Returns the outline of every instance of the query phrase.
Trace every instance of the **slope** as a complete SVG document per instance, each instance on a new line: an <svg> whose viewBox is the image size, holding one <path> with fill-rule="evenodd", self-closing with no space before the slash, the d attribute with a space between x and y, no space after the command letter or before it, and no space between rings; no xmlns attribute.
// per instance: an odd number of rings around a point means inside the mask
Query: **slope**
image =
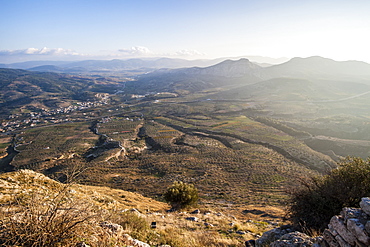
<svg viewBox="0 0 370 247"><path fill-rule="evenodd" d="M114 93L116 89L121 87L120 81L112 79L75 76L65 74L61 74L42 72L32 72L24 70L4 69L0 69L0 85L1 89L0 100L0 114L7 115L18 112L23 109L40 111L43 109L55 109L59 107L66 107L79 100L84 101L92 101L97 100L95 94L102 91Z"/></svg>

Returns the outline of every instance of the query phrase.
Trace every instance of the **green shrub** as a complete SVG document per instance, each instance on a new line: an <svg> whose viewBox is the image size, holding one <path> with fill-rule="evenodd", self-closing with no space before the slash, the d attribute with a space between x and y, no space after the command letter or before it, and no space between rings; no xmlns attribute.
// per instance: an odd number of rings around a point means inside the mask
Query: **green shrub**
<svg viewBox="0 0 370 247"><path fill-rule="evenodd" d="M303 182L299 188L291 193L291 200L290 213L294 223L308 230L322 230L326 228L332 216L339 214L343 207L358 207L362 197L370 196L370 159L364 160L360 158L347 158L339 164L338 168L332 170L328 175L312 178L308 181Z"/></svg>
<svg viewBox="0 0 370 247"><path fill-rule="evenodd" d="M196 204L198 200L198 190L191 184L184 183L180 181L181 182L175 182L169 187L164 195L164 199L169 203L170 203L173 209L178 209L185 208L189 206L192 206Z"/></svg>

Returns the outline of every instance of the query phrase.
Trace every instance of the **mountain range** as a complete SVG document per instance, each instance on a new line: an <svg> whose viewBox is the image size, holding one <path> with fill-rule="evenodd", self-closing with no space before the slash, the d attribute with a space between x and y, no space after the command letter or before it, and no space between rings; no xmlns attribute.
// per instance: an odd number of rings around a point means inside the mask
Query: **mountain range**
<svg viewBox="0 0 370 247"><path fill-rule="evenodd" d="M284 63L267 67L263 67L251 62L247 59L231 60L226 60L218 64L207 67L198 67L174 69L164 69L145 74L140 75L137 80L129 83L132 89L140 92L147 87L154 91L165 91L163 90L175 91L180 89L194 92L207 89L211 87L238 87L277 78L302 79L312 81L317 87L343 87L343 90L354 90L357 92L364 90L363 85L370 85L370 64L357 61L340 62L325 58L319 57L311 57L307 58L294 58ZM347 84L356 85L355 89Z"/></svg>
<svg viewBox="0 0 370 247"><path fill-rule="evenodd" d="M154 69L169 68L169 69L198 66L203 67L214 65L228 59L236 60L244 57L230 58L204 59L192 60L169 58L162 58L147 58L100 60L86 60L74 62L68 61L31 61L6 64L0 64L0 68L25 69L35 71L65 73L83 73L111 71L115 72L120 71L137 70L143 72L153 71ZM263 67L270 66L273 64L279 64L288 60L287 58L273 58L257 56L246 56L251 60Z"/></svg>
<svg viewBox="0 0 370 247"><path fill-rule="evenodd" d="M284 63L267 67L260 66L244 58L237 60L226 60L207 67L195 67L172 69L176 67L190 65L195 62L177 59L171 59L143 60L139 59L100 61L85 61L69 63L53 62L49 65L40 65L45 62L31 62L9 65L15 67L26 67L38 64L39 66L31 68L27 71L7 69L1 69L2 89L1 104L13 105L18 108L18 102L32 102L31 98L39 97L41 92L56 93L62 92L66 95L76 95L75 87L80 92L113 92L119 88L121 84L114 80L108 80L102 83L93 78L88 78L81 76L73 78L67 75L63 75L49 72L68 73L78 73L92 71L133 70L143 68L152 72L136 75L134 79L126 82L126 92L136 93L159 92L167 91L177 93L192 93L215 88L223 88L222 92L214 95L214 98L222 99L233 98L261 100L272 99L280 101L285 100L338 100L358 95L370 91L370 64L357 61L338 62L327 58L317 57L294 58ZM196 61L204 64L212 61ZM30 97L31 91L34 96Z"/></svg>
<svg viewBox="0 0 370 247"><path fill-rule="evenodd" d="M4 68L25 69L35 71L47 72L80 73L96 72L97 71L101 72L108 71L121 71L147 69L143 71L151 71L155 69L166 68L177 68L199 66L209 66L222 61L224 59L204 60L187 60L183 59L161 58L156 59L132 59L122 60L118 59L110 60L87 60L74 62L60 61L32 61L8 64L0 64L0 67Z"/></svg>

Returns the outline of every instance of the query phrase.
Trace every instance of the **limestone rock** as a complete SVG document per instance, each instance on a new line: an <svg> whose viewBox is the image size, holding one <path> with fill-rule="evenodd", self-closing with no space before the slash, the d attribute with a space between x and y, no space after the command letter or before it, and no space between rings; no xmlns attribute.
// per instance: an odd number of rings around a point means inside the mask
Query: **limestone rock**
<svg viewBox="0 0 370 247"><path fill-rule="evenodd" d="M362 198L360 204L361 209L368 215L370 215L370 198L366 197L364 198Z"/></svg>
<svg viewBox="0 0 370 247"><path fill-rule="evenodd" d="M359 219L349 219L347 222L347 227L348 229L358 240L366 245L370 246L370 239L367 232L365 230L365 226L361 223Z"/></svg>
<svg viewBox="0 0 370 247"><path fill-rule="evenodd" d="M368 221L365 225L365 229L369 235L370 233L370 221Z"/></svg>
<svg viewBox="0 0 370 247"><path fill-rule="evenodd" d="M334 235L329 229L325 229L323 233L323 238L330 247L340 247L336 239L335 238L335 237L337 234Z"/></svg>
<svg viewBox="0 0 370 247"><path fill-rule="evenodd" d="M137 240L138 239L133 239L132 241L132 245L136 247L150 247L150 245L141 241Z"/></svg>
<svg viewBox="0 0 370 247"><path fill-rule="evenodd" d="M352 233L347 229L342 219L337 216L333 216L330 221L330 223L335 230L337 231L341 238L343 238L345 241L351 245L354 245L356 240L356 239ZM336 238L338 241L337 237L336 235Z"/></svg>
<svg viewBox="0 0 370 247"><path fill-rule="evenodd" d="M361 209L357 208L348 208L346 207L342 209L341 213L340 213L343 218L345 223L346 223L348 219L355 218L361 218L364 213Z"/></svg>
<svg viewBox="0 0 370 247"><path fill-rule="evenodd" d="M133 239L130 235L126 234L123 234L123 238L125 243L130 246L139 247L150 247L150 245L139 240L135 239Z"/></svg>
<svg viewBox="0 0 370 247"><path fill-rule="evenodd" d="M273 229L265 232L260 238L256 240L256 245L259 246L265 246L279 239L284 235L293 231L293 230L290 225L286 225L278 228Z"/></svg>
<svg viewBox="0 0 370 247"><path fill-rule="evenodd" d="M311 247L314 243L312 238L311 238L307 235L303 233L297 231L295 232L288 233L284 235L278 240L274 242L269 246L271 247Z"/></svg>
<svg viewBox="0 0 370 247"><path fill-rule="evenodd" d="M335 238L340 247L351 247L351 245L344 240L340 235L337 235Z"/></svg>
<svg viewBox="0 0 370 247"><path fill-rule="evenodd" d="M339 216L333 216L330 221L328 228L324 230L322 237L311 238L303 233L295 232L285 234L281 237L282 230L278 228L265 232L261 238L256 240L256 245L252 245L246 242L246 246L258 246L258 247L270 245L272 247L299 246L322 247L366 247L370 246L370 198L362 198L360 205L362 208L343 208Z"/></svg>

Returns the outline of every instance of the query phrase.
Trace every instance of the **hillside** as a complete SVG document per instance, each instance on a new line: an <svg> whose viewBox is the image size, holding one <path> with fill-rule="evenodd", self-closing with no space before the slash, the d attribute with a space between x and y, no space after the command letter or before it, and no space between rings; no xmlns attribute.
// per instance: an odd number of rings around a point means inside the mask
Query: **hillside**
<svg viewBox="0 0 370 247"><path fill-rule="evenodd" d="M61 184L41 174L28 170L19 171L0 175L0 201L3 206L0 211L0 219L3 226L0 230L0 243L21 245L34 244L42 244L46 246L75 246L83 243L93 246L128 245L145 244L141 241L157 246L164 244L168 244L174 247L179 246L187 247L196 246L244 246L245 240L256 238L262 231L273 228L271 224L264 222L256 221L252 213L248 222L238 219L224 211L216 211L217 207L203 208L194 214L171 212L166 212L168 205L142 196L135 193L103 187L87 186L76 184ZM269 207L262 210L258 208L250 208L250 212L263 212L277 219L282 211ZM149 227L152 222L156 222L156 228Z"/></svg>
<svg viewBox="0 0 370 247"><path fill-rule="evenodd" d="M227 101L235 105L246 101L259 110L253 112L252 116L271 118L300 131L311 133L311 139L306 139L305 143L316 150L329 155L336 160L347 155L358 155L364 158L370 155L367 149L368 145L358 141L369 141L368 130L368 94L370 93L369 82L370 65L366 63L357 61L350 61L340 62L320 57L311 57L307 58L295 58L285 63L264 68L252 65L247 60L227 61L205 68L192 68L169 71L160 71L143 76L134 81L128 83L128 89L142 93L148 88L155 92L163 90L178 93L182 95L191 95L192 99L200 100ZM233 71L235 77L230 77ZM194 98L196 93L199 98Z"/></svg>
<svg viewBox="0 0 370 247"><path fill-rule="evenodd" d="M370 64L365 63L360 61L345 61L341 62L326 58L315 56L316 57L300 58L294 58L286 62L281 64L268 67L264 69L264 78L279 77L312 78L320 79L339 80L345 80L356 79L356 81L361 80L369 82L370 70Z"/></svg>
<svg viewBox="0 0 370 247"><path fill-rule="evenodd" d="M75 163L89 168L81 179L85 184L96 184L135 191L154 198L159 197L165 188L176 179L194 183L200 188L202 199L210 203L234 203L233 210L238 211L240 206L246 203L260 203L281 205L287 196L285 191L296 183L296 179L312 172L326 172L335 166L335 161L348 154L367 155L368 146L366 118L367 100L363 92L369 90L369 86L360 82L319 80L303 78L277 78L266 80L256 78L265 69L243 59L236 61L226 61L210 67L160 71L134 79L124 81L117 77L82 77L50 73L33 72L18 70L5 70L9 78L3 81L5 91L19 82L38 85L41 95L49 93L44 85L49 85L50 91L60 89L55 98L67 104L82 104L83 98L76 99L75 90L70 90L72 86L77 87L82 95L97 95L97 87L103 93L97 102L88 107L77 107L47 115L38 108L31 108L27 104L21 107L28 110L15 116L15 120L3 122L4 132L17 130L12 141L4 137L3 154L7 145L12 144L15 150L0 161L3 170L28 168L44 173L63 182L63 171ZM137 90L144 91L142 95L132 94ZM344 123L345 114L352 114ZM22 88L15 88L17 92Z"/></svg>
<svg viewBox="0 0 370 247"><path fill-rule="evenodd" d="M15 114L23 112L47 110L53 110L59 108L71 106L74 103L80 102L95 101L99 100L96 96L97 93L113 93L121 87L124 80L118 81L114 79L99 77L86 77L44 72L32 72L24 70L4 69L0 69L0 84L1 88L0 101L0 116Z"/></svg>
<svg viewBox="0 0 370 247"><path fill-rule="evenodd" d="M29 168L61 182L69 181L67 173L75 169L83 171L77 178L80 183L86 186L99 186L139 193L154 200L161 200L165 189L177 180L194 184L199 190L201 209L226 212L240 219L279 220L269 213L253 213L266 207L283 208L288 198L288 191L297 186L301 179L316 174L324 174L336 166L336 161L348 155L369 156L370 130L368 110L370 89L366 81L353 77L341 80L326 78L310 73L295 71L297 77L289 76L282 68L280 77L266 79L262 76L268 70L243 59L236 61L226 61L210 67L163 70L132 78L116 76L82 76L3 69L1 74L3 110L0 167L2 172ZM9 99L13 91L14 102ZM334 66L343 64L333 61ZM46 104L53 99L54 104Z"/></svg>

